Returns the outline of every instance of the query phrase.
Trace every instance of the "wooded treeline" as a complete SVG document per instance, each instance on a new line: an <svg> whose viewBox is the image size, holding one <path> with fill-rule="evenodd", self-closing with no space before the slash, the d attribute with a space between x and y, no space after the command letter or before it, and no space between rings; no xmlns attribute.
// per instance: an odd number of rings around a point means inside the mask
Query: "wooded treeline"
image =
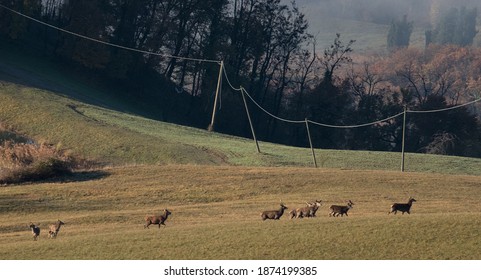
<svg viewBox="0 0 481 280"><path fill-rule="evenodd" d="M334 38L331 46L325 50L316 49L316 39L307 33L308 21L294 4L285 5L279 0L93 0L78 1L58 0L2 0L2 4L15 10L58 27L101 41L164 55L149 55L118 48L83 39L36 23L4 9L0 9L0 35L2 39L34 48L43 54L74 66L79 70L115 85L117 94L123 94L139 103L146 104L146 113L161 120L204 128L210 123L219 69L218 63L185 60L178 57L224 61L227 76L234 86L243 86L256 102L273 114L286 119L303 120L307 118L312 121L336 125L348 125L370 122L401 113L406 105L411 110L423 110L444 108L478 98L480 91L481 50L468 47L429 45L426 50L400 49L392 52L388 58L358 57L353 61L355 42L346 40L339 35ZM410 114L408 118L406 151L424 152L471 156L481 156L480 126L474 105L438 114ZM312 126L311 132L315 146L320 148L400 151L402 118L396 118L382 124L352 129L337 129ZM265 114L250 102L249 106L258 138L262 140L300 146L308 146L305 125L281 122ZM251 134L241 96L230 88L224 79L215 126L216 131L247 137Z"/></svg>

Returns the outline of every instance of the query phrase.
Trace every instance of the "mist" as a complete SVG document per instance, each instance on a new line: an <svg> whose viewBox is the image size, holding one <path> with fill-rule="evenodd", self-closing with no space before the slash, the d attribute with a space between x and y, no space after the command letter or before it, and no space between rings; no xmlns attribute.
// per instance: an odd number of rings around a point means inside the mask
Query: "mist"
<svg viewBox="0 0 481 280"><path fill-rule="evenodd" d="M435 24L439 16L453 7L481 8L481 2L478 0L405 0L401 1L397 0L297 0L296 3L313 21L316 17L348 19L368 22L380 24L389 24L392 19L399 19L404 15L408 15L409 18L414 21L417 26L427 26ZM284 0L286 3L291 1Z"/></svg>
<svg viewBox="0 0 481 280"><path fill-rule="evenodd" d="M356 51L366 52L385 50L386 37L390 23L394 20L401 20L405 14L408 20L413 23L415 29L411 38L411 46L423 47L425 43L425 31L434 28L444 14L452 8L458 8L465 7L469 9L476 8L481 12L481 1L477 0L354 0L295 0L296 5L306 16L309 22L309 32L317 38L318 45L321 49L330 44L336 33L340 33L346 42L352 39L358 42L353 46ZM479 32L473 46L481 46L481 36ZM288 6L292 0L280 0ZM481 21L478 15L478 26L481 25Z"/></svg>

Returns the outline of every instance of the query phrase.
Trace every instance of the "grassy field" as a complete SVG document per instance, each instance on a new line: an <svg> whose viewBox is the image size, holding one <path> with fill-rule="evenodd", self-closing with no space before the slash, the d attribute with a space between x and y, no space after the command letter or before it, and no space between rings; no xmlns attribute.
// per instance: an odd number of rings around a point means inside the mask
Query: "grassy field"
<svg viewBox="0 0 481 280"><path fill-rule="evenodd" d="M261 153L257 153L252 140L156 121L87 104L40 90L2 82L0 89L0 121L7 124L16 130L40 142L52 143L60 148L65 148L88 158L116 166L142 164L185 164L259 166L294 166L309 167L313 166L311 151L305 148L297 148L260 142ZM401 153L362 151L317 150L316 155L318 166L325 168L383 170L400 170ZM439 156L419 154L406 154L406 171L429 172L453 174L481 175L481 159L446 156Z"/></svg>
<svg viewBox="0 0 481 280"><path fill-rule="evenodd" d="M378 171L360 171L332 169L169 165L163 166L149 165L107 169L102 173L84 174L75 181L64 183L48 183L2 187L0 201L0 259L477 259L481 258L481 206L478 201L481 194L481 176L443 175ZM306 200L322 199L324 203L315 218L290 220L285 215L278 221L261 221L259 213L264 210L277 208L281 199L290 209L302 206ZM154 226L149 229L142 228L144 215L158 213L167 207L173 213L160 230ZM411 215L387 215L391 202L406 201L411 194L416 198ZM342 203L349 198L356 204L347 217L327 217L328 205ZM56 240L47 238L47 225L59 219L66 223ZM34 242L28 229L29 222L39 223L43 231L39 240Z"/></svg>
<svg viewBox="0 0 481 280"><path fill-rule="evenodd" d="M103 163L103 168L81 172L65 180L19 185L0 186L0 259L480 259L481 189L481 159L415 154L406 154L406 173L399 172L401 155L397 153L358 151L315 150L320 168L312 168L311 150L260 142L261 153L257 153L252 140L160 122L86 103L61 95L0 80L0 123L24 135ZM293 220L283 217L278 221L261 221L260 211L277 208L281 199L291 210L317 198L325 201L316 218ZM174 213L160 230L154 226L143 229L144 215L160 213L166 207ZM411 215L387 215L391 203L406 201L410 195L416 198ZM356 203L347 217L327 218L328 205L345 203L348 198ZM48 225L59 219L66 223L55 240L47 238ZM43 229L39 241L33 242L28 226L32 221ZM72 88L82 89L71 83Z"/></svg>

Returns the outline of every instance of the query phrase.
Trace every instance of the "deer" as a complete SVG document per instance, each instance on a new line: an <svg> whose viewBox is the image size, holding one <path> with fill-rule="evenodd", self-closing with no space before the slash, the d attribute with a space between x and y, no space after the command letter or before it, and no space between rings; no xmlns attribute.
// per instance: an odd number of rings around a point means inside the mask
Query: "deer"
<svg viewBox="0 0 481 280"><path fill-rule="evenodd" d="M322 204L321 205L322 200L317 200L314 202L306 202L307 206L305 207L300 208L296 209L296 215L297 218L310 217L315 217L315 215L317 211Z"/></svg>
<svg viewBox="0 0 481 280"><path fill-rule="evenodd" d="M336 217L340 215L343 216L344 214L347 216L348 216L347 212L352 208L353 208L354 203L350 200L347 201L347 206L331 205L329 209L330 210L329 215L330 218L332 214L333 217Z"/></svg>
<svg viewBox="0 0 481 280"><path fill-rule="evenodd" d="M283 215L284 211L285 210L289 208L287 207L281 202L280 205L280 209L278 210L272 210L264 211L261 213L261 217L263 221L267 219L270 219L279 220L282 215Z"/></svg>
<svg viewBox="0 0 481 280"><path fill-rule="evenodd" d="M406 212L409 214L410 214L410 209L412 205L413 202L417 202L416 201L413 197L410 197L407 203L395 203L391 205L391 209L388 213L388 214L392 213L396 214L398 210L399 211L401 211L403 215L405 211Z"/></svg>
<svg viewBox="0 0 481 280"><path fill-rule="evenodd" d="M32 222L29 227L30 228L32 232L34 242L35 240L36 242L40 234L40 228L34 224Z"/></svg>
<svg viewBox="0 0 481 280"><path fill-rule="evenodd" d="M297 217L297 209L292 209L289 213L289 218L292 219L296 217Z"/></svg>
<svg viewBox="0 0 481 280"><path fill-rule="evenodd" d="M146 224L144 225L144 229L149 227L152 224L157 224L159 228L159 230L161 225L166 226L164 222L167 220L168 216L172 214L168 209L164 209L163 212L163 214L158 216L146 216L145 219Z"/></svg>
<svg viewBox="0 0 481 280"><path fill-rule="evenodd" d="M56 238L61 227L61 226L65 224L65 223L60 220L58 220L55 224L51 224L49 227L48 237L51 238Z"/></svg>

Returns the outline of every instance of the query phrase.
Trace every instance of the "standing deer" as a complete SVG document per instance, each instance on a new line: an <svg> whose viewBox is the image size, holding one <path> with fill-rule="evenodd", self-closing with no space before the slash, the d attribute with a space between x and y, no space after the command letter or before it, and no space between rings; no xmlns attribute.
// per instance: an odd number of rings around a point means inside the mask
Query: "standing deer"
<svg viewBox="0 0 481 280"><path fill-rule="evenodd" d="M264 211L261 213L261 217L263 221L267 219L271 219L278 220L283 215L284 211L284 210L288 209L281 201L280 205L280 209L278 210L272 210Z"/></svg>
<svg viewBox="0 0 481 280"><path fill-rule="evenodd" d="M55 224L51 224L49 227L48 237L51 238L56 238L60 229L61 226L65 224L65 223L60 220L58 220Z"/></svg>
<svg viewBox="0 0 481 280"><path fill-rule="evenodd" d="M31 223L29 227L30 228L32 232L34 242L35 241L37 241L38 237L40 234L40 228L32 223Z"/></svg>
<svg viewBox="0 0 481 280"><path fill-rule="evenodd" d="M413 202L417 202L416 201L413 197L410 197L408 201L408 203L395 203L391 205L391 209L389 213L388 211L388 214L392 213L396 214L398 210L399 211L401 211L403 215L405 211L406 212L409 214L410 214L410 209L412 205Z"/></svg>
<svg viewBox="0 0 481 280"><path fill-rule="evenodd" d="M353 208L354 203L350 200L347 201L347 206L331 205L329 209L330 210L329 214L329 218L332 214L333 217L336 217L340 215L343 216L344 214L347 216L348 216L347 212L352 208Z"/></svg>

